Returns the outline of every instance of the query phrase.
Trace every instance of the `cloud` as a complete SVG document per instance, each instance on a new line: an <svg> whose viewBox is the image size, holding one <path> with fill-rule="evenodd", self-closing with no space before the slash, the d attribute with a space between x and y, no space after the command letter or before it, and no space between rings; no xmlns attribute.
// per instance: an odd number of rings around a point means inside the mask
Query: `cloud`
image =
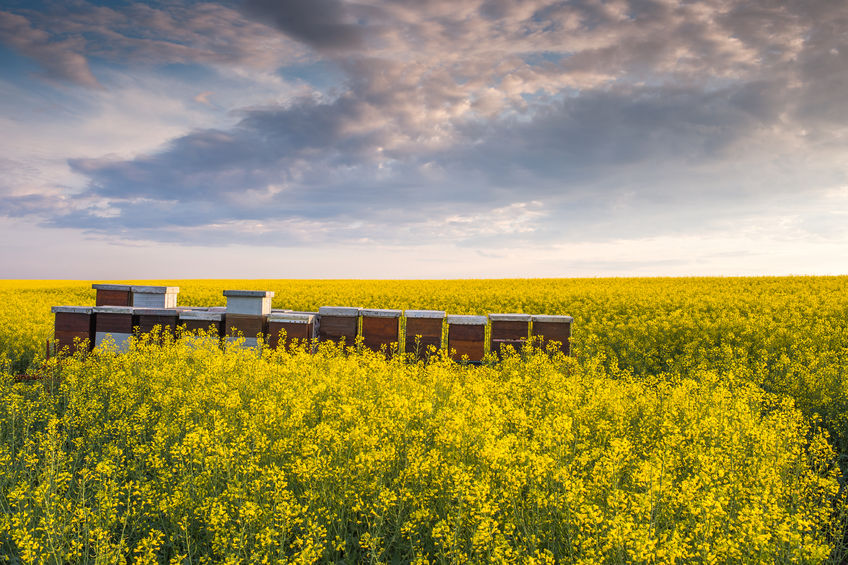
<svg viewBox="0 0 848 565"><path fill-rule="evenodd" d="M245 12L263 20L271 20L277 27L288 35L317 49L348 49L360 47L362 41L359 28L351 19L346 8L346 4L340 0L245 0L242 5Z"/></svg>
<svg viewBox="0 0 848 565"><path fill-rule="evenodd" d="M237 6L169 4L167 9L134 4L120 10L79 3L60 23L31 15L31 20L58 33L87 33L86 54L134 63L150 56L155 62L190 61L211 65L273 68L303 58L321 59L344 76L339 86L293 98L233 109L239 122L231 126L197 127L148 152L130 157L94 155L68 160L73 171L89 181L70 207L39 208L41 201L9 201L7 214L40 214L46 224L132 238L214 245L235 241L269 245L367 241L404 245L444 240L466 246L543 245L545 241L603 241L684 233L690 229L720 229L782 195L816 194L841 182L847 109L842 96L848 68L839 33L847 9L824 2L657 1L563 2L502 0L353 3L340 0L275 3L251 0ZM203 104L216 86L197 85L195 100Z"/></svg>
<svg viewBox="0 0 848 565"><path fill-rule="evenodd" d="M53 38L46 32L32 27L26 18L12 13L0 11L0 42L5 43L22 54L38 62L44 70L46 76L51 79L71 82L77 85L92 88L102 87L92 73L85 56L81 52L84 46L84 40L78 36L60 40Z"/></svg>

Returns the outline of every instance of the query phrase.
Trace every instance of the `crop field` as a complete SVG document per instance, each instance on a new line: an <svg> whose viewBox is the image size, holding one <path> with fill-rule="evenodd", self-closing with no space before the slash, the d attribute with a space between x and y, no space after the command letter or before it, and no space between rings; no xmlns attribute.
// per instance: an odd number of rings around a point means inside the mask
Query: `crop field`
<svg viewBox="0 0 848 565"><path fill-rule="evenodd" d="M180 287L180 305L224 305L223 289L274 290L274 307L309 311L325 305L446 310L455 314L518 312L573 315L573 356L531 349L471 367L436 356L428 363L329 345L315 353L221 346L213 336L167 342L141 337L124 354L104 346L87 355L44 360L45 341L53 336L52 305L94 305L90 281L0 281L0 561L31 563L490 563L838 563L846 560L848 437L848 277L773 278L544 279L443 281L312 281L304 280L150 281ZM15 382L14 374L41 373L43 380Z"/></svg>

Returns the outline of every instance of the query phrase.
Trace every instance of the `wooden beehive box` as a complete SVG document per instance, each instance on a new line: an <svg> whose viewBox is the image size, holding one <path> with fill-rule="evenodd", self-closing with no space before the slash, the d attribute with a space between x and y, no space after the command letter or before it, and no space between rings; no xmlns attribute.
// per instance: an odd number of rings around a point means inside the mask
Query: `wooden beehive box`
<svg viewBox="0 0 848 565"><path fill-rule="evenodd" d="M179 311L171 308L134 307L134 317L133 326L141 333L146 333L150 332L157 326L159 326L163 335L167 333L174 335L179 319Z"/></svg>
<svg viewBox="0 0 848 565"><path fill-rule="evenodd" d="M387 353L396 348L399 343L401 310L387 309L363 309L359 312L362 319L362 325L363 345L374 351L379 351L385 346Z"/></svg>
<svg viewBox="0 0 848 565"><path fill-rule="evenodd" d="M430 346L440 350L442 343L443 326L446 315L446 311L428 310L406 310L404 314L405 320L405 351L422 357L426 355Z"/></svg>
<svg viewBox="0 0 848 565"><path fill-rule="evenodd" d="M107 338L110 335L119 349L124 349L127 345L127 340L132 336L133 328L133 318L134 308L125 306L100 306L94 308L95 324L95 346L101 345Z"/></svg>
<svg viewBox="0 0 848 565"><path fill-rule="evenodd" d="M71 354L78 350L89 351L94 347L95 325L95 319L92 307L68 306L56 306L51 308L51 312L55 314L54 335L57 351L67 346ZM79 349L74 342L75 338L79 339Z"/></svg>
<svg viewBox="0 0 848 565"><path fill-rule="evenodd" d="M271 311L271 304L274 293L273 291L233 290L226 290L222 292L227 299L227 305L226 310L227 314L242 315L267 316Z"/></svg>
<svg viewBox="0 0 848 565"><path fill-rule="evenodd" d="M202 331L209 332L213 332L218 336L224 336L223 326L224 322L224 312L203 310L185 310L179 312L179 325L184 326L186 331L193 332Z"/></svg>
<svg viewBox="0 0 848 565"><path fill-rule="evenodd" d="M485 354L485 331L487 323L487 316L458 315L447 316L448 332L448 346L454 360L461 360L465 355L470 362L481 362Z"/></svg>
<svg viewBox="0 0 848 565"><path fill-rule="evenodd" d="M132 293L132 304L134 307L151 308L175 308L177 305L177 295L179 292L179 287L156 286L144 286L134 285L131 287Z"/></svg>
<svg viewBox="0 0 848 565"><path fill-rule="evenodd" d="M500 354L503 347L510 346L514 347L516 351L521 350L525 344L530 334L530 329L531 315L527 314L511 313L489 313L490 327L490 351Z"/></svg>
<svg viewBox="0 0 848 565"><path fill-rule="evenodd" d="M319 336L322 341L332 341L338 343L343 341L347 345L354 345L357 336L360 311L360 307L347 307L323 306L319 308L320 325L319 326Z"/></svg>
<svg viewBox="0 0 848 565"><path fill-rule="evenodd" d="M132 306L132 285L106 284L93 284L92 288L96 290L96 306Z"/></svg>
<svg viewBox="0 0 848 565"><path fill-rule="evenodd" d="M284 347L288 348L296 343L305 344L310 350L317 341L318 335L318 313L306 312L279 311L271 313L268 317L268 343L271 348Z"/></svg>
<svg viewBox="0 0 848 565"><path fill-rule="evenodd" d="M234 341L244 336L244 345L248 347L253 347L258 345L258 339L260 334L267 335L267 315L233 314L228 311L224 316L225 329L225 333L229 341Z"/></svg>
<svg viewBox="0 0 848 565"><path fill-rule="evenodd" d="M540 338L542 348L546 346L548 342L554 341L559 342L559 349L566 355L570 355L570 340L573 317L564 315L532 315L532 336Z"/></svg>

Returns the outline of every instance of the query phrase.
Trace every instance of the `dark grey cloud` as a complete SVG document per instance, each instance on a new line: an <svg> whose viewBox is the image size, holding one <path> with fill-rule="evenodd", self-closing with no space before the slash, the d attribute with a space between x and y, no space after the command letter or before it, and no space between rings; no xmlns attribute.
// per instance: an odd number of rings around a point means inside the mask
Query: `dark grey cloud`
<svg viewBox="0 0 848 565"><path fill-rule="evenodd" d="M717 225L750 212L775 195L832 186L846 175L835 155L844 150L848 69L848 7L828 2L657 1L565 2L502 0L357 3L334 0L283 2L248 0L238 7L254 20L248 25L231 8L206 6L204 19L187 8L165 11L135 4L130 10L97 13L100 30L119 30L127 21L144 22L152 43L143 48L165 61L178 55L173 29L188 21L193 34L218 28L232 43L187 42L186 61L240 60L251 50L236 40L235 26L271 24L333 64L346 77L343 88L329 96L314 96L238 110L241 120L231 128L198 130L179 137L154 152L129 159L94 156L70 161L72 169L90 180L86 190L56 210L39 212L48 224L144 239L220 243L228 241L306 243L360 239L388 242L421 242L440 238L494 246L503 240L609 239L635 234L682 233L693 226ZM36 213L36 202L9 200L6 214ZM121 34L114 49L142 49Z"/></svg>
<svg viewBox="0 0 848 565"><path fill-rule="evenodd" d="M286 34L317 49L354 49L360 47L362 43L361 29L351 19L345 4L340 0L244 0L243 7L245 12L265 22L270 21Z"/></svg>

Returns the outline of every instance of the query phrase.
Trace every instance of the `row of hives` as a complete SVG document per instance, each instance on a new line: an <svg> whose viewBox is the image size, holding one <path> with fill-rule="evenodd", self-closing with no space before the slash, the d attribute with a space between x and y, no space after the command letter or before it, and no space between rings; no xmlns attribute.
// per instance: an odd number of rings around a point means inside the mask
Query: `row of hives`
<svg viewBox="0 0 848 565"><path fill-rule="evenodd" d="M266 336L269 347L289 345L296 340L313 345L320 341L344 342L351 345L360 337L364 346L376 350L399 346L401 350L422 355L431 347L440 348L446 345L454 358L480 362L487 351L498 352L505 346L523 347L530 338L556 343L562 352L570 354L571 316L492 313L487 316L451 315L435 310L405 310L326 306L315 312L298 312L271 308L272 291L224 290L227 307L177 307L178 287L118 285L92 285L97 292L95 307L57 306L52 309L55 315L55 339L59 348L85 342L90 349L111 338L121 348L135 332L148 332L158 326L167 332L175 332L178 326L189 330L212 330L221 336L244 337L246 345L256 345L259 336Z"/></svg>

